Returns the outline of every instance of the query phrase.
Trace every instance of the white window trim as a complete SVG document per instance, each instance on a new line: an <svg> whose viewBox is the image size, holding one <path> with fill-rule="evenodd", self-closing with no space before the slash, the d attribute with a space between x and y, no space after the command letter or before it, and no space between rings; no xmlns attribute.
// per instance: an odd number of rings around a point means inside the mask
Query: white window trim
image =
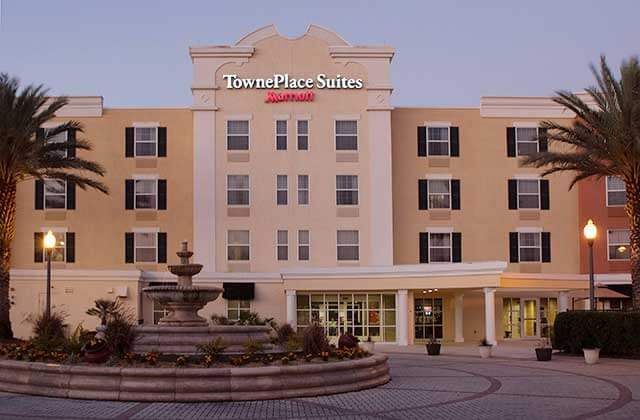
<svg viewBox="0 0 640 420"><path fill-rule="evenodd" d="M610 204L609 201L609 192L617 192L624 191L626 194L626 187L625 190L610 190L609 188L608 179L611 177L616 177L614 176L606 176L605 179L605 193L606 207L623 207L627 204Z"/></svg>
<svg viewBox="0 0 640 420"><path fill-rule="evenodd" d="M235 153L249 152L251 149L251 133L252 129L251 118L250 114L247 116L229 116L225 118L225 124L224 122L225 130L225 139L224 137L225 145L225 150L232 153L237 152ZM248 139L248 146L246 150L242 149L228 149L229 140L228 123L230 121L247 121L248 129L247 133ZM233 134L230 136L244 136L244 134Z"/></svg>
<svg viewBox="0 0 640 420"><path fill-rule="evenodd" d="M334 116L333 126L333 130L334 148L336 152L341 153L350 153L359 152L360 146L360 138L359 134L360 130L360 123L359 121L360 117L358 114L356 119L355 116L350 116L347 115L343 116ZM337 148L337 138L338 136L336 127L338 121L353 121L354 119L356 122L356 149L352 149L346 150ZM348 136L342 134L339 136Z"/></svg>
<svg viewBox="0 0 640 420"><path fill-rule="evenodd" d="M353 262L360 261L360 251L359 247L360 233L359 229L348 228L336 229L336 260L339 262ZM354 243L342 244L338 243L338 231L354 231L358 233L358 242ZM350 259L342 260L338 258L339 253L338 251L340 247L354 247L354 246L358 248L358 259Z"/></svg>
<svg viewBox="0 0 640 420"><path fill-rule="evenodd" d="M531 178L525 177L515 178L517 183L516 189L516 193L517 209L520 210L541 210L541 198L542 200L541 193L541 179L537 175L536 178ZM529 193L520 193L520 188L519 181L537 181L538 189L537 195L538 197L538 202L537 207L528 207L524 208L520 207L520 195L532 196L537 194Z"/></svg>
<svg viewBox="0 0 640 420"><path fill-rule="evenodd" d="M289 179L288 175L284 174L276 174L276 206L288 206L289 204ZM279 192L282 191L286 192L286 203L281 205L278 201L278 192ZM286 181L286 186L285 188L281 188L278 183L278 177L281 177L279 176L283 176Z"/></svg>
<svg viewBox="0 0 640 420"><path fill-rule="evenodd" d="M311 238L310 229L298 229L296 232L296 253L297 261L308 262L311 260ZM309 258L305 260L301 260L299 252L300 246L306 246L308 249L308 256ZM301 244L300 241L300 231L304 231L308 232L308 243L306 244Z"/></svg>
<svg viewBox="0 0 640 420"><path fill-rule="evenodd" d="M427 206L429 210L452 210L452 197L451 178L427 178ZM447 207L431 207L429 198L433 195L448 195L449 198ZM448 194L436 193L431 193L432 189L429 184L433 181L448 181L448 187L449 191Z"/></svg>
<svg viewBox="0 0 640 420"><path fill-rule="evenodd" d="M540 128L537 123L532 123L535 125L523 125L523 123L518 123L520 124L516 126L514 122L515 140L516 157L527 156L526 154L520 154L518 146L519 143L536 143L536 152L539 152L539 141L535 140L528 140L518 141L518 128L536 128L536 139L539 135Z"/></svg>
<svg viewBox="0 0 640 420"><path fill-rule="evenodd" d="M64 234L64 243L60 246L54 246L54 248L63 248L64 252L64 261L52 261L52 263L67 263L67 252L66 248L67 244L67 239L68 227L41 227L40 232L45 234L49 231L55 234L58 233ZM46 250L44 247L44 243L42 243L43 257L43 263L47 264Z"/></svg>
<svg viewBox="0 0 640 420"><path fill-rule="evenodd" d="M434 229L432 229L427 232L429 236L429 247L428 251L429 255L429 263L434 264L451 264L453 256L453 240L452 236L453 232L452 230L442 231L437 231ZM442 246L433 246L432 244L433 242L431 236L433 234L449 234L449 261L434 261L432 257L432 249L445 249L448 247Z"/></svg>
<svg viewBox="0 0 640 420"><path fill-rule="evenodd" d="M307 152L311 150L310 135L310 131L311 126L310 122L311 118L302 118L301 116L297 116L295 120L295 131L296 135L295 136L296 150L300 151ZM307 138L307 149L299 149L298 146L298 138L300 135L308 137ZM298 131L298 122L300 121L306 121L307 123L307 133L305 134L300 134Z"/></svg>
<svg viewBox="0 0 640 420"><path fill-rule="evenodd" d="M158 228L139 228L133 230L134 236L134 263L138 264L153 264L158 262ZM154 241L154 247L146 246L139 247L137 244L136 235L136 234L140 233L156 233L153 235ZM143 249L150 249L155 248L154 257L154 261L138 261L137 256L137 252L136 252L138 248Z"/></svg>
<svg viewBox="0 0 640 420"><path fill-rule="evenodd" d="M276 229L275 236L276 236L275 245L275 257L276 261L280 262L283 261L289 261L290 252L289 241L289 230L287 229ZM278 258L278 251L280 246L286 247L287 248L286 259L282 260ZM286 232L287 236L287 242L285 243L281 243L280 244L278 234L282 231Z"/></svg>
<svg viewBox="0 0 640 420"><path fill-rule="evenodd" d="M245 208L250 207L251 203L251 177L247 174L228 174L225 178L225 185L227 194L226 201L227 207L240 208ZM228 179L229 176L247 176L248 180L248 186L246 190L249 193L248 198L249 196L248 204L229 204L228 199L229 188ZM231 191L245 191L245 189L234 189Z"/></svg>
<svg viewBox="0 0 640 420"><path fill-rule="evenodd" d="M42 205L44 210L66 210L67 208L68 183L66 180L50 179L43 179L43 201ZM48 181L62 181L64 184L64 206L59 208L48 208L46 204L47 200L47 193L46 182ZM54 196L58 196L63 194L48 194Z"/></svg>
<svg viewBox="0 0 640 420"><path fill-rule="evenodd" d="M427 155L432 156L451 157L451 123L447 122L426 122L426 137ZM435 140L431 142L438 143L447 143L448 146L446 155L433 155L429 154L429 141L430 143L429 134L429 128L448 128L447 140L445 141L439 140Z"/></svg>
<svg viewBox="0 0 640 420"><path fill-rule="evenodd" d="M518 263L542 263L542 228L520 228L517 230L518 234ZM530 249L539 248L539 259L534 261L522 261L521 256L521 248L526 248ZM522 242L521 237L522 234L531 234L529 233L537 234L539 239L539 247L531 246L522 246Z"/></svg>
<svg viewBox="0 0 640 420"><path fill-rule="evenodd" d="M298 206L309 206L310 204L310 176L307 174L298 174L296 177L296 192L297 196L296 199ZM301 189L299 183L299 176L306 176L307 178L307 188L305 189ZM299 199L300 195L300 191L306 191L307 193L307 203L305 204L301 204Z"/></svg>
<svg viewBox="0 0 640 420"><path fill-rule="evenodd" d="M274 149L276 151L285 151L289 150L289 119L287 115L287 118L279 118L274 120L274 136L275 140ZM285 149L277 149L278 139L279 136L285 136ZM285 134L279 134L278 132L278 122L285 122Z"/></svg>
<svg viewBox="0 0 640 420"><path fill-rule="evenodd" d="M225 317L233 322L234 320L228 317L229 313L229 302L232 301L242 301L239 299L223 299L225 302ZM252 300L248 300L249 302L249 311L252 312L253 312L253 302ZM240 310L240 308L237 309Z"/></svg>
<svg viewBox="0 0 640 420"><path fill-rule="evenodd" d="M338 204L336 198L336 207L349 207L347 208L355 207L359 207L361 200L360 192L359 190L360 184L360 180L358 175L343 174L337 174L336 177L336 182L335 186L336 196L338 191L348 191L353 192L354 190L357 194L357 204ZM338 176L347 176L356 178L357 188L353 189L354 188L338 188L337 182Z"/></svg>
<svg viewBox="0 0 640 420"><path fill-rule="evenodd" d="M140 177L136 178L134 175L134 210L158 210L158 177ZM137 203L137 181L155 181L155 194L153 194L155 196L155 202L153 207L149 208L138 208ZM152 194L146 193L141 193L141 195L148 196Z"/></svg>
<svg viewBox="0 0 640 420"><path fill-rule="evenodd" d="M139 158L154 158L158 157L158 133L159 123L155 122L145 123L137 123L133 122L134 134L134 157ZM155 154L151 155L137 155L137 147L138 141L137 136L137 132L136 128L155 128L155 141L140 141L140 143L155 143Z"/></svg>
<svg viewBox="0 0 640 420"><path fill-rule="evenodd" d="M226 259L228 263L243 263L250 262L252 254L251 249L251 241L252 237L250 229L228 229L225 236L226 246ZM248 245L249 249L249 260L229 260L229 246L246 246ZM248 244L231 244L229 242L229 231L247 231L249 236L249 240Z"/></svg>
<svg viewBox="0 0 640 420"><path fill-rule="evenodd" d="M628 247L630 247L630 242L625 244L621 243L617 244L616 243L612 244L610 243L609 238L609 233L613 231L630 231L629 229L619 228L615 228L613 229L607 229L606 234L607 232L607 261L630 261L630 258L616 259L611 259L610 256L609 251L609 247L613 245L615 246L619 246L624 245Z"/></svg>

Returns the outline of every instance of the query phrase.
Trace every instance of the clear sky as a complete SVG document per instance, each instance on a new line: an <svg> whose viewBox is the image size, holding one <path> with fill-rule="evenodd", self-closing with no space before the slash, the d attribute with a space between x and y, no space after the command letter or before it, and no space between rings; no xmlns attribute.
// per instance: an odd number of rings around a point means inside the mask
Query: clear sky
<svg viewBox="0 0 640 420"><path fill-rule="evenodd" d="M21 77L22 81L44 83L56 94L105 96L105 106L189 106L191 67L187 46L209 44L232 44L245 34L273 22L284 36L299 36L311 22L335 31L352 44L387 44L397 48L392 67L394 87L393 104L397 106L477 106L481 95L549 95L558 89L580 90L593 82L588 66L604 53L615 68L624 58L640 53L640 1L546 0L516 1L479 0L459 1L343 1L323 0L319 1L165 0L0 0L2 7L0 26L0 71Z"/></svg>

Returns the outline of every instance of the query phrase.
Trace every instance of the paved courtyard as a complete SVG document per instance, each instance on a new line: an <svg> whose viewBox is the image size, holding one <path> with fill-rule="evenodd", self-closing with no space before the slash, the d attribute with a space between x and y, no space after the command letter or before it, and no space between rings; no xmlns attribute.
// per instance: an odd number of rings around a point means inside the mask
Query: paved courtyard
<svg viewBox="0 0 640 420"><path fill-rule="evenodd" d="M449 355L430 357L418 353L415 347L410 351L398 352L389 347L393 381L384 386L360 392L313 398L251 402L209 403L132 403L69 400L0 393L0 419L26 418L67 419L187 419L219 418L224 419L317 419L321 418L350 419L421 419L434 418L485 419L508 418L623 419L640 418L640 361L604 359L596 366L586 366L582 358L556 355L551 363L536 362L532 354L528 359L500 357L484 361L469 351L452 350Z"/></svg>

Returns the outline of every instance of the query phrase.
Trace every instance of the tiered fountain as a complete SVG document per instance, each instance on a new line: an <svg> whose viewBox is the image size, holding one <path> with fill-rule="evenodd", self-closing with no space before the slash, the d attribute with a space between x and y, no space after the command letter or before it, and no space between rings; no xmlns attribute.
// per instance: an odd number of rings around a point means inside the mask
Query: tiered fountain
<svg viewBox="0 0 640 420"><path fill-rule="evenodd" d="M198 274L202 269L203 265L190 263L189 259L193 256L193 252L189 251L187 241L182 241L180 251L176 253L180 259L180 264L168 266L169 271L178 277L177 284L173 285L152 286L144 288L143 292L154 301L168 308L170 313L159 321L158 325L138 326L138 338L134 345L134 352L139 353L143 352L156 351L165 354L196 354L196 345L206 343L220 336L224 345L228 346L225 352L230 354L239 353L244 350L243 345L249 341L259 342L267 348L271 347L269 338L270 326L209 326L207 321L196 313L209 302L216 300L223 290L219 287L197 286L192 285L192 277Z"/></svg>

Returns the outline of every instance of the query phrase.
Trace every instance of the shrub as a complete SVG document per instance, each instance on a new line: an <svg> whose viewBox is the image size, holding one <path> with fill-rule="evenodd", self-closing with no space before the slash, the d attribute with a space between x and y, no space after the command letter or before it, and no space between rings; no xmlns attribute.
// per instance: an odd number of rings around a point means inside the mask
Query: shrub
<svg viewBox="0 0 640 420"><path fill-rule="evenodd" d="M199 353L203 354L205 357L208 356L211 358L211 363L228 347L224 345L221 337L217 337L206 344L200 344L196 345L196 349L197 349Z"/></svg>
<svg viewBox="0 0 640 420"><path fill-rule="evenodd" d="M268 318L262 319L258 313L254 312L250 312L248 313L241 313L239 319L236 323L236 325L264 326L272 323L274 318Z"/></svg>
<svg viewBox="0 0 640 420"><path fill-rule="evenodd" d="M82 323L79 323L75 329L65 340L63 345L63 349L67 354L76 356L80 354L84 346L90 339L88 332L82 327Z"/></svg>
<svg viewBox="0 0 640 420"><path fill-rule="evenodd" d="M62 347L65 341L65 331L67 327L65 321L67 317L66 313L58 311L52 311L48 316L46 312L30 317L26 319L31 323L33 327L32 331L34 336L32 340L33 344L40 349L49 350Z"/></svg>
<svg viewBox="0 0 640 420"><path fill-rule="evenodd" d="M121 302L118 300L98 299L94 301L94 307L87 310L86 313L91 316L95 316L99 318L101 325L106 325L111 317L122 312L123 308Z"/></svg>
<svg viewBox="0 0 640 420"><path fill-rule="evenodd" d="M307 327L304 331L303 336L303 350L304 354L312 354L316 355L329 350L329 344L323 328L316 324L312 324Z"/></svg>
<svg viewBox="0 0 640 420"><path fill-rule="evenodd" d="M109 318L106 325L105 338L111 352L121 358L123 358L131 349L136 337L135 322L135 318L128 309L121 308L119 312L113 313Z"/></svg>
<svg viewBox="0 0 640 420"><path fill-rule="evenodd" d="M339 338L338 343L338 347L341 349L346 349L344 348L350 349L358 347L358 345L359 339L350 333L350 332L346 332L348 333L342 334Z"/></svg>
<svg viewBox="0 0 640 420"><path fill-rule="evenodd" d="M230 325L232 324L226 316L214 314L211 317L212 325Z"/></svg>
<svg viewBox="0 0 640 420"><path fill-rule="evenodd" d="M254 356L256 353L260 353L264 351L264 345L261 343L250 339L250 340L244 343L243 345L245 349L246 354L250 356Z"/></svg>
<svg viewBox="0 0 640 420"><path fill-rule="evenodd" d="M287 342L290 337L296 333L289 323L285 323L277 329L277 341L279 344L283 344Z"/></svg>
<svg viewBox="0 0 640 420"><path fill-rule="evenodd" d="M608 312L586 311L569 311L559 313L554 324L554 332L552 338L554 348L570 353L581 354L583 348L598 347L602 350L600 354L621 356L640 357L640 316L640 312Z"/></svg>

